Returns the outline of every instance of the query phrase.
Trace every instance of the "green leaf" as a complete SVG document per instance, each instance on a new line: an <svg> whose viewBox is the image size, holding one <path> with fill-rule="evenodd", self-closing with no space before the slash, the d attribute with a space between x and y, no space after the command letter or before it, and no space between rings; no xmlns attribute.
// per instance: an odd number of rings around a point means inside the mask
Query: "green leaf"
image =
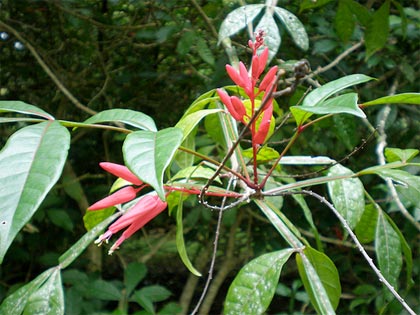
<svg viewBox="0 0 420 315"><path fill-rule="evenodd" d="M413 104L420 105L420 93L401 93L403 94L398 94L390 96L383 97L370 101L366 102L362 104L363 107L382 104Z"/></svg>
<svg viewBox="0 0 420 315"><path fill-rule="evenodd" d="M57 315L64 314L64 296L63 289L61 281L61 274L59 268L55 268L54 270L45 282L37 289L31 294L26 305L24 310L23 315L41 314L50 315Z"/></svg>
<svg viewBox="0 0 420 315"><path fill-rule="evenodd" d="M68 213L63 209L59 209L53 208L55 209L48 209L46 212L48 219L55 225L68 231L72 231L74 227L73 221L72 220Z"/></svg>
<svg viewBox="0 0 420 315"><path fill-rule="evenodd" d="M154 188L161 199L165 200L163 184L164 171L168 166L182 141L183 135L182 130L176 127L161 130L157 132L147 131L139 131L129 134L123 144L123 151L125 163L136 176L144 182L149 184Z"/></svg>
<svg viewBox="0 0 420 315"><path fill-rule="evenodd" d="M397 162L395 161L400 161L404 163L408 162L418 155L420 151L417 149L407 149L403 150L398 148L385 148L384 154L388 163Z"/></svg>
<svg viewBox="0 0 420 315"><path fill-rule="evenodd" d="M0 101L0 113L3 112L12 112L25 114L30 115L38 116L49 120L54 120L55 118L53 116L39 108L35 106L25 103L21 101Z"/></svg>
<svg viewBox="0 0 420 315"><path fill-rule="evenodd" d="M280 155L276 150L272 148L267 146L264 146L258 151L257 156L257 162L260 163L265 163L272 160L277 159ZM242 151L244 157L251 159L253 158L253 152L252 148L247 149Z"/></svg>
<svg viewBox="0 0 420 315"><path fill-rule="evenodd" d="M320 0L316 1L310 0L302 0L300 4L299 12L301 13L302 11L306 10L320 7L325 5L334 0Z"/></svg>
<svg viewBox="0 0 420 315"><path fill-rule="evenodd" d="M119 122L127 124L140 129L153 131L157 130L153 119L147 115L140 112L127 109L111 109L100 112L89 118L82 123L87 124L93 124L105 122Z"/></svg>
<svg viewBox="0 0 420 315"><path fill-rule="evenodd" d="M364 244L372 242L375 238L375 234L377 221L378 217L378 211L374 204L367 204L365 209L360 219L355 228L355 232L360 242Z"/></svg>
<svg viewBox="0 0 420 315"><path fill-rule="evenodd" d="M279 251L268 253L254 259L245 265L239 272L230 286L228 291L224 306L224 313L229 315L234 314L263 314L270 304L275 292L279 279L282 268L294 251L293 249L284 249Z"/></svg>
<svg viewBox="0 0 420 315"><path fill-rule="evenodd" d="M254 30L258 30L256 31L262 30L265 32L264 41L264 47L268 47L269 51L269 55L267 63L268 65L270 62L278 52L281 42L281 36L276 23L272 14L267 9L262 18Z"/></svg>
<svg viewBox="0 0 420 315"><path fill-rule="evenodd" d="M207 63L212 66L214 66L215 62L214 56L211 50L208 46L206 41L201 37L197 37L199 38L196 38L196 49L200 57Z"/></svg>
<svg viewBox="0 0 420 315"><path fill-rule="evenodd" d="M397 184L401 185L402 188L410 188L414 190L419 196L420 194L420 177L418 176L412 175L412 174L402 170L392 169L379 169L374 172L375 173L379 175L385 179L390 179L396 183Z"/></svg>
<svg viewBox="0 0 420 315"><path fill-rule="evenodd" d="M126 296L130 296L133 291L139 283L143 280L147 273L147 268L145 264L138 262L133 262L126 266L128 267L124 270L124 281L126 293Z"/></svg>
<svg viewBox="0 0 420 315"><path fill-rule="evenodd" d="M89 231L101 222L112 215L115 212L116 208L114 207L110 207L105 209L94 211L86 211L85 216L84 214L83 219L84 225L87 231Z"/></svg>
<svg viewBox="0 0 420 315"><path fill-rule="evenodd" d="M193 130L198 123L205 117L209 115L214 114L219 112L223 112L223 109L208 109L204 110L199 110L189 114L188 115L183 117L175 126L176 127L182 130L183 134L182 142L183 141L184 141Z"/></svg>
<svg viewBox="0 0 420 315"><path fill-rule="evenodd" d="M402 260L401 245L399 237L390 224L384 214L381 211L378 216L375 241L375 247L379 268L385 278L389 281L392 286L397 287L398 279L402 266Z"/></svg>
<svg viewBox="0 0 420 315"><path fill-rule="evenodd" d="M152 302L161 302L169 298L172 294L169 290L162 286L158 285L152 285L143 288L136 292L137 293L138 292Z"/></svg>
<svg viewBox="0 0 420 315"><path fill-rule="evenodd" d="M294 115L297 122L300 120L301 124L305 120L309 118L311 114L301 114L302 111L307 113L324 114L337 114L344 113L353 115L362 118L366 118L366 116L362 110L358 106L357 101L357 97L358 97L356 93L348 93L327 100L323 102L319 103L315 106L293 106L290 108L293 115Z"/></svg>
<svg viewBox="0 0 420 315"><path fill-rule="evenodd" d="M119 216L122 214L117 213L107 218L92 228L69 249L65 253L59 257L60 268L63 269L67 267L89 246L108 225ZM89 211L92 212L94 211Z"/></svg>
<svg viewBox="0 0 420 315"><path fill-rule="evenodd" d="M242 6L230 12L222 23L219 30L218 43L219 44L225 39L237 33L244 28L250 23L254 20L264 7L266 5L260 4L252 4L248 5Z"/></svg>
<svg viewBox="0 0 420 315"><path fill-rule="evenodd" d="M191 31L185 31L181 36L177 44L177 46L176 51L179 55L184 56L188 53L193 45L196 36L195 32Z"/></svg>
<svg viewBox="0 0 420 315"><path fill-rule="evenodd" d="M179 149L175 156L175 161L176 163L179 167L181 169L191 166L194 164L195 157L193 154L180 150ZM181 147L188 149L194 152L196 148L195 144L196 132L192 132L187 136L183 142L182 141Z"/></svg>
<svg viewBox="0 0 420 315"><path fill-rule="evenodd" d="M351 229L353 229L359 221L363 213L365 207L364 194L364 188L362 182L357 178L349 178L332 181L327 183L329 194L337 211L345 218ZM339 164L337 164L330 168L328 176L353 175L352 171Z"/></svg>
<svg viewBox="0 0 420 315"><path fill-rule="evenodd" d="M120 290L114 284L109 281L107 281L100 279L98 279L88 284L90 285L89 286L87 292L88 297L108 301L118 301L122 298L122 294Z"/></svg>
<svg viewBox="0 0 420 315"><path fill-rule="evenodd" d="M213 101L220 100L220 98L216 95L215 97L216 91L216 89L213 89L199 96L188 108L181 119L181 120L185 118L186 116L199 110L201 110L207 105L213 102Z"/></svg>
<svg viewBox="0 0 420 315"><path fill-rule="evenodd" d="M338 6L335 16L334 21L335 28L338 36L344 43L348 42L352 35L354 30L355 25L355 21L352 12L347 4L348 0L340 0Z"/></svg>
<svg viewBox="0 0 420 315"><path fill-rule="evenodd" d="M201 276L201 274L192 264L188 256L186 248L185 243L183 232L183 202L184 200L183 195L185 194L180 194L179 198L176 216L176 222L177 226L176 233L176 244L178 252L182 261L191 273L199 277Z"/></svg>
<svg viewBox="0 0 420 315"><path fill-rule="evenodd" d="M333 262L324 254L310 247L305 247L302 253L296 254L296 259L298 270L306 291L308 294L312 304L317 311L318 314L335 314L334 310L338 307L341 291L341 284L340 284L338 272Z"/></svg>
<svg viewBox="0 0 420 315"><path fill-rule="evenodd" d="M380 8L375 12L373 14L370 22L367 26L365 34L366 60L376 52L384 47L387 41L389 33L389 19L390 1L386 0Z"/></svg>
<svg viewBox="0 0 420 315"><path fill-rule="evenodd" d="M309 41L308 36L305 29L303 25L295 15L288 11L284 9L279 7L275 7L274 10L276 15L280 20L282 24L286 29L289 34L292 38L296 45L303 50L307 50L309 47Z"/></svg>
<svg viewBox="0 0 420 315"><path fill-rule="evenodd" d="M303 100L302 106L316 106L325 100L329 97L350 86L356 85L362 83L372 80L374 78L361 74L352 74L327 83L309 93Z"/></svg>
<svg viewBox="0 0 420 315"><path fill-rule="evenodd" d="M34 279L25 285L14 292L5 299L0 306L0 314L22 314L26 306L31 295L39 289L42 285L51 275L55 273L56 269L55 267L47 270L42 273Z"/></svg>
<svg viewBox="0 0 420 315"><path fill-rule="evenodd" d="M199 166L192 166L185 168L181 170L171 178L171 181L175 181L179 179L210 179L214 174L214 170L210 168L197 165ZM215 180L215 181L221 184L222 183L219 177L218 176Z"/></svg>
<svg viewBox="0 0 420 315"><path fill-rule="evenodd" d="M60 176L67 157L70 140L68 130L55 121L47 121L42 123L22 128L11 136L0 153L0 259L1 263L8 248L19 231L30 219Z"/></svg>
<svg viewBox="0 0 420 315"><path fill-rule="evenodd" d="M370 23L371 19L371 15L368 9L363 5L353 0L347 0L346 3L348 7L357 18L360 23L365 27Z"/></svg>

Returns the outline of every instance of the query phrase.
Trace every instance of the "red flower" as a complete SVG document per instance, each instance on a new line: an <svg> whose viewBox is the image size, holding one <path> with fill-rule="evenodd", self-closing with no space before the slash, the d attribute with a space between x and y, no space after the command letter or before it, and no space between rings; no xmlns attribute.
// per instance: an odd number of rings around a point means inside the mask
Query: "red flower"
<svg viewBox="0 0 420 315"><path fill-rule="evenodd" d="M105 240L106 244L113 234L115 234L123 229L127 228L112 246L108 253L111 254L127 239L151 220L163 211L167 207L167 203L162 201L156 193L152 193L141 197L137 203L111 225L109 226L108 230L97 239L94 243L101 245Z"/></svg>
<svg viewBox="0 0 420 315"><path fill-rule="evenodd" d="M140 187L127 186L120 189L114 193L97 202L89 207L88 210L98 210L103 209L120 204L125 203L135 198L138 192L146 186L142 181L125 166L117 164L106 162L101 162L100 165L103 169L112 174L125 180L130 183Z"/></svg>

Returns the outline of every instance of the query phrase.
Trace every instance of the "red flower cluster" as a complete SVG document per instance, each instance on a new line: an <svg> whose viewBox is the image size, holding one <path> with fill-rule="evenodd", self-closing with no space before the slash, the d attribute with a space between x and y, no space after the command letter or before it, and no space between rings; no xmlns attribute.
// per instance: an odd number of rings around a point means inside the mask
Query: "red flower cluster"
<svg viewBox="0 0 420 315"><path fill-rule="evenodd" d="M226 65L227 72L231 79L239 86L243 88L248 97L251 104L251 112L247 112L244 102L239 97L233 96L229 96L223 89L217 89L218 95L234 119L245 124L249 121L256 111L256 100L262 93L262 104L265 104L260 116L255 119L251 127L252 137L253 144L262 144L266 138L269 131L273 110L273 99L265 100L268 93L275 83L276 79L276 75L278 67L274 66L269 70L257 87L260 77L266 66L269 53L267 46L259 56L257 53L258 49L262 46L264 42L263 38L264 32L258 32L255 42L249 41L248 44L253 51L252 64L251 69L248 71L242 62L239 63L239 71L230 65ZM258 131L257 129L257 121L259 121Z"/></svg>
<svg viewBox="0 0 420 315"><path fill-rule="evenodd" d="M113 245L108 253L111 254L127 239L160 213L167 207L167 203L162 201L156 193L151 193L142 197L129 209L109 227L107 231L94 242L100 245L104 242L108 242L112 235L115 234L123 229L127 228ZM88 208L88 210L98 210L128 202L136 198L138 192L143 189L146 185L139 179L126 167L122 165L107 162L103 162L99 165L105 170L112 174L125 180L132 185L127 186L121 189L107 197L97 202Z"/></svg>

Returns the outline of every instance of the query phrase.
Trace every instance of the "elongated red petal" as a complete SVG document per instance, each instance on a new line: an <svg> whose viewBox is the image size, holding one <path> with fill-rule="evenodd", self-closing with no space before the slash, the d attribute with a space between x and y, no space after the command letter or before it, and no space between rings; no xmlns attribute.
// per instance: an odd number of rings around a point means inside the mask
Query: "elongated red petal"
<svg viewBox="0 0 420 315"><path fill-rule="evenodd" d="M244 84L240 85L243 89L244 87L245 92L249 97L253 97L253 89L252 82L248 74L248 71L245 66L242 62L239 62L239 73L243 83Z"/></svg>
<svg viewBox="0 0 420 315"><path fill-rule="evenodd" d="M242 117L235 109L232 103L232 99L227 93L220 89L217 89L217 92L220 98L228 110L229 112L235 120L240 121Z"/></svg>
<svg viewBox="0 0 420 315"><path fill-rule="evenodd" d="M167 207L167 203L160 200L160 198L156 195L146 195L125 215L124 215L114 224L110 226L109 231L118 231L123 228L126 227L128 222L130 222L128 227L123 233L120 237L113 245L109 251L109 255L115 250L127 239L140 229L151 220L159 214ZM121 220L121 223L117 223Z"/></svg>
<svg viewBox="0 0 420 315"><path fill-rule="evenodd" d="M264 70L266 66L269 54L269 49L266 47L263 51L259 56L259 64L258 73L257 77L259 77Z"/></svg>
<svg viewBox="0 0 420 315"><path fill-rule="evenodd" d="M262 81L259 86L259 91L265 91L270 89L277 72L278 68L278 66L273 66L267 73Z"/></svg>
<svg viewBox="0 0 420 315"><path fill-rule="evenodd" d="M127 202L135 198L138 191L138 190L131 186L127 186L97 202L90 206L88 210L94 211L92 210L98 210L103 209L120 204Z"/></svg>
<svg viewBox="0 0 420 315"><path fill-rule="evenodd" d="M256 55L254 55L252 59L252 76L255 81L258 80L260 74L259 71L259 57Z"/></svg>
<svg viewBox="0 0 420 315"><path fill-rule="evenodd" d="M253 141L257 144L263 144L265 140L269 131L272 115L273 109L272 102L263 113L263 117L260 123L259 128L254 137L253 136Z"/></svg>
<svg viewBox="0 0 420 315"><path fill-rule="evenodd" d="M226 70L229 76L232 80L233 82L239 86L244 87L244 83L241 76L240 75L231 65L226 65Z"/></svg>
<svg viewBox="0 0 420 315"><path fill-rule="evenodd" d="M240 118L239 120L242 120L242 117L246 114L246 110L244 105L242 101L237 97L236 96L232 96L231 99L232 105L234 109Z"/></svg>
<svg viewBox="0 0 420 315"><path fill-rule="evenodd" d="M138 179L136 175L131 172L126 166L108 162L101 162L100 165L104 170L114 175L115 176L122 178L127 181L134 184L135 185L141 185L144 183L139 179Z"/></svg>

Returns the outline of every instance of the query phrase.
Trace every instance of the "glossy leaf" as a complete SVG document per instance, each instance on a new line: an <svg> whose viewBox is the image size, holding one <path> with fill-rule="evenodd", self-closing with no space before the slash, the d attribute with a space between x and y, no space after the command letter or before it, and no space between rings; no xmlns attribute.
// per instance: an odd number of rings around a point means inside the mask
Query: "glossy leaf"
<svg viewBox="0 0 420 315"><path fill-rule="evenodd" d="M276 150L272 148L267 146L262 146L259 151L258 149L257 158L257 162L260 163L265 163L272 160L277 159L280 155ZM253 157L253 153L252 148L248 148L250 149L243 150L243 156L247 158L252 159Z"/></svg>
<svg viewBox="0 0 420 315"><path fill-rule="evenodd" d="M367 204L360 220L357 224L355 228L355 232L357 237L361 243L368 243L372 242L375 238L375 234L378 216L378 211L374 204Z"/></svg>
<svg viewBox="0 0 420 315"><path fill-rule="evenodd" d="M183 134L182 142L183 141L184 141L192 131L195 127L202 119L208 115L209 115L224 111L221 109L208 109L204 110L199 110L192 113L184 117L174 126L182 130Z"/></svg>
<svg viewBox="0 0 420 315"><path fill-rule="evenodd" d="M364 198L364 188L362 182L357 178L349 178L332 181L327 183L329 194L337 211L345 218L351 229L353 229L359 221L363 213L365 205ZM339 164L337 164L330 168L328 176L353 175L352 171Z"/></svg>
<svg viewBox="0 0 420 315"><path fill-rule="evenodd" d="M274 58L278 51L281 44L281 38L279 30L272 14L267 10L266 11L262 18L258 24L255 28L256 31L262 30L265 32L264 41L264 47L268 47L269 51L269 55L267 63L268 65L273 58Z"/></svg>
<svg viewBox="0 0 420 315"><path fill-rule="evenodd" d="M303 252L303 255L301 254L296 255L296 259L299 273L303 283L312 303L319 314L333 314L339 303L341 292L341 286L338 272L333 262L324 254L310 247L306 247Z"/></svg>
<svg viewBox="0 0 420 315"><path fill-rule="evenodd" d="M411 161L414 157L418 155L420 151L417 149L406 149L404 150L396 148L385 148L384 154L388 163L397 162L395 161L400 161L404 163Z"/></svg>
<svg viewBox="0 0 420 315"><path fill-rule="evenodd" d="M67 267L95 240L111 222L121 215L120 213L116 213L115 215L109 216L98 224L93 227L69 249L63 254L59 257L59 261L61 269L63 269ZM87 213L94 212L102 212L107 210L103 210L99 211L90 211Z"/></svg>
<svg viewBox="0 0 420 315"><path fill-rule="evenodd" d="M399 237L390 224L389 224L385 214L380 212L378 216L375 241L375 249L379 267L384 277L395 287L397 286L398 280L397 282L402 266L402 260L401 245Z"/></svg>
<svg viewBox="0 0 420 315"><path fill-rule="evenodd" d="M153 119L147 115L137 111L126 109L111 109L100 112L84 121L85 124L93 124L107 122L119 122L127 124L139 129L154 131L157 130Z"/></svg>
<svg viewBox="0 0 420 315"><path fill-rule="evenodd" d="M378 10L373 13L370 22L367 26L365 34L366 56L366 60L377 51L383 48L387 41L389 33L389 19L390 1L386 0Z"/></svg>
<svg viewBox="0 0 420 315"><path fill-rule="evenodd" d="M185 168L181 170L171 178L171 181L175 181L181 179L210 179L214 174L214 170L210 168L197 165L199 166L192 166ZM220 177L219 179L218 176L215 180L216 182L221 183Z"/></svg>
<svg viewBox="0 0 420 315"><path fill-rule="evenodd" d="M242 6L230 12L226 17L222 23L219 30L218 42L219 44L226 38L234 35L247 26L247 24L252 22L261 11L265 5L261 4L252 4L248 5Z"/></svg>
<svg viewBox="0 0 420 315"><path fill-rule="evenodd" d="M368 106L384 104L413 104L420 105L420 93L403 93L401 94L397 94L389 96L382 97L371 101L366 102L362 104L364 107Z"/></svg>
<svg viewBox="0 0 420 315"><path fill-rule="evenodd" d="M309 41L308 36L305 29L303 25L295 15L288 11L284 9L279 7L275 7L274 10L276 15L279 19L290 35L297 46L303 50L307 50L309 46Z"/></svg>
<svg viewBox="0 0 420 315"><path fill-rule="evenodd" d="M183 196L182 193L179 197L176 216L176 222L177 226L176 233L176 243L177 249L181 259L184 264L192 274L193 274L200 277L201 273L193 266L188 256L187 250L186 249L184 237L183 233Z"/></svg>
<svg viewBox="0 0 420 315"><path fill-rule="evenodd" d="M263 314L270 304L275 292L279 279L282 268L294 251L293 249L284 249L279 251L268 253L254 259L245 265L239 272L230 286L228 291L224 306L224 314Z"/></svg>
<svg viewBox="0 0 420 315"><path fill-rule="evenodd" d="M55 273L56 268L52 268L45 271L28 283L14 292L5 299L0 306L0 314L22 314L29 300L30 296L40 288L45 282L50 277Z"/></svg>
<svg viewBox="0 0 420 315"><path fill-rule="evenodd" d="M362 118L366 118L366 116L362 110L358 107L357 100L358 97L356 93L348 93L327 100L323 102L319 103L315 106L293 106L290 108L293 115L298 124L302 123L312 115L305 113L324 114L339 114L344 113L353 115ZM305 117L303 119L299 117Z"/></svg>
<svg viewBox="0 0 420 315"><path fill-rule="evenodd" d="M14 238L22 227L28 222L48 193L60 176L67 157L70 140L69 132L56 121L49 121L23 128L11 136L0 153L0 261L1 263L7 250Z"/></svg>
<svg viewBox="0 0 420 315"><path fill-rule="evenodd" d="M37 116L40 117L50 120L54 120L54 117L48 113L41 109L33 105L28 104L21 101L0 101L0 113L3 112L11 112L24 114Z"/></svg>
<svg viewBox="0 0 420 315"><path fill-rule="evenodd" d="M420 195L420 176L416 176L412 174L402 170L394 169L379 169L374 172L379 175L385 179L390 179L395 183L403 188L408 188L413 189L416 193Z"/></svg>
<svg viewBox="0 0 420 315"><path fill-rule="evenodd" d="M123 144L123 151L125 163L132 172L140 179L144 182L149 184L154 188L161 199L165 200L163 184L163 178L164 172L168 166L182 141L183 135L182 130L178 128L168 128L157 132L145 131L139 131L129 134Z"/></svg>
<svg viewBox="0 0 420 315"><path fill-rule="evenodd" d="M317 311L318 314L335 314L334 311L338 305L341 292L341 285L339 279L338 272L335 266L329 258L324 254L309 247L306 247L303 252L296 255L296 259L298 270L306 291L308 294L312 304Z"/></svg>
<svg viewBox="0 0 420 315"><path fill-rule="evenodd" d="M51 274L45 282L37 289L31 294L25 307L23 315L38 314L53 315L57 315L64 314L64 296L63 289L61 281L61 273L59 268L55 268Z"/></svg>
<svg viewBox="0 0 420 315"><path fill-rule="evenodd" d="M316 106L331 96L348 87L369 81L374 78L361 74L353 74L351 75L345 76L336 80L330 82L316 89L311 92L305 97L303 101L302 106Z"/></svg>

